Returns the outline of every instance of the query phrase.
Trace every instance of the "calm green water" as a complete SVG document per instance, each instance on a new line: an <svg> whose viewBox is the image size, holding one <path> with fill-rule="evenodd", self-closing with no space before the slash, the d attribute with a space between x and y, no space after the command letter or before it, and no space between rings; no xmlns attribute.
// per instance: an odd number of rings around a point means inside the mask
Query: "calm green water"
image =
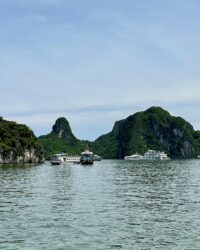
<svg viewBox="0 0 200 250"><path fill-rule="evenodd" d="M92 166L71 165L67 166L52 166L48 163L36 166L0 166L0 249L11 250L23 249L32 250L46 249L51 250L66 250L128 249L200 249L200 160L187 161L145 162L105 161L97 162Z"/></svg>

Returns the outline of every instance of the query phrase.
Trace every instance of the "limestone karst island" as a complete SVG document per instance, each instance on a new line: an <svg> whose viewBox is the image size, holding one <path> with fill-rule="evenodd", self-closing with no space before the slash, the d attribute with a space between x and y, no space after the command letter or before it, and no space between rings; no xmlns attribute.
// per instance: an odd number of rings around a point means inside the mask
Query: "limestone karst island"
<svg viewBox="0 0 200 250"><path fill-rule="evenodd" d="M106 134L101 136L94 141L80 140L74 135L67 119L63 117L57 119L50 133L36 138L32 130L25 125L19 124L13 121L7 121L0 117L0 163L41 163L46 159L50 159L55 154L61 152L66 152L71 155L80 155L82 151L88 148L105 159L124 159L125 156L138 153L142 155L150 149L155 150L163 151L172 159L184 159L197 158L200 154L200 131L195 131L192 125L180 117L173 116L167 111L159 107L152 107L144 111L138 112L122 120L115 122L112 131Z"/></svg>

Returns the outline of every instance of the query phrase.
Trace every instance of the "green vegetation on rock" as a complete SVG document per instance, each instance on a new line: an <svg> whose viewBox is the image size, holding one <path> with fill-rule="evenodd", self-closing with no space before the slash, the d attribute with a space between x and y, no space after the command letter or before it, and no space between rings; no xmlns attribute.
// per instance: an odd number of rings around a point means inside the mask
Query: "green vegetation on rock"
<svg viewBox="0 0 200 250"><path fill-rule="evenodd" d="M44 147L45 151L45 155L46 159L48 159L53 155L60 152L65 152L69 154L70 155L80 155L80 154L85 148L90 146L91 142L88 141L78 140L73 134L68 121L63 117L59 118L58 118L52 128L52 132L50 134L41 136L38 138L40 142Z"/></svg>
<svg viewBox="0 0 200 250"><path fill-rule="evenodd" d="M194 130L191 124L190 124L182 118L173 116L165 110L159 107L151 107L145 111L136 113L123 120L116 122L111 132L105 135L103 135L93 142L79 140L73 135L68 121L63 117L58 119L52 129L51 133L45 136L41 136L39 140L44 146L46 153L46 157L49 157L54 154L65 150L68 154L76 155L75 154L81 155L80 154L87 146L96 154L100 155L104 158L112 159L113 158L120 159L124 158L124 156L136 153L144 154L148 149L159 150L164 150L172 159L181 158L194 158L200 155L200 132Z"/></svg>
<svg viewBox="0 0 200 250"><path fill-rule="evenodd" d="M25 125L21 124L17 124L16 122L11 121L7 121L0 117L0 158L2 162L39 162L43 160L44 156L43 148L41 144L39 143L37 138L32 131L32 130Z"/></svg>
<svg viewBox="0 0 200 250"><path fill-rule="evenodd" d="M94 150L99 154L106 158L122 158L126 155L130 155L136 153L144 154L148 149L163 150L172 158L195 158L200 152L200 133L194 131L193 126L180 117L171 116L166 110L159 107L152 107L143 112L139 112L130 116L126 119L115 123L113 130L109 133L98 138L94 143Z"/></svg>
<svg viewBox="0 0 200 250"><path fill-rule="evenodd" d="M195 151L197 156L200 156L200 131L194 131L193 137L194 139L194 145Z"/></svg>

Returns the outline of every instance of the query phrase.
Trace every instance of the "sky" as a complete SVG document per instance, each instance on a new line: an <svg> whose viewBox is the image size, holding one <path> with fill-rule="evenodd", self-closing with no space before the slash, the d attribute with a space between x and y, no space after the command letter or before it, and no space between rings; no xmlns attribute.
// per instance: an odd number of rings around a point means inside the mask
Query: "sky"
<svg viewBox="0 0 200 250"><path fill-rule="evenodd" d="M152 106L160 106L169 111L172 115L181 116L192 124L195 129L200 129L200 48L200 0L52 0L0 0L0 115L5 119L27 124L37 136L49 133L57 118L63 116L67 118L75 135L81 139L95 140L99 136L110 131L116 120L123 119L136 112L144 110Z"/></svg>

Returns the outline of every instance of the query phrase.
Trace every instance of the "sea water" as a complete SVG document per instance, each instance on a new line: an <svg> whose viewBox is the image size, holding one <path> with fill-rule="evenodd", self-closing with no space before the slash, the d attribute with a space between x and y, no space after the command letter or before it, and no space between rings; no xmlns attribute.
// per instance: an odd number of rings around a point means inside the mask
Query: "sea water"
<svg viewBox="0 0 200 250"><path fill-rule="evenodd" d="M63 250L134 249L200 249L200 161L196 160L178 161L138 161L104 160L100 162L95 162L93 166L71 165L52 166L49 162L39 165L0 165L0 250L44 250Z"/></svg>

